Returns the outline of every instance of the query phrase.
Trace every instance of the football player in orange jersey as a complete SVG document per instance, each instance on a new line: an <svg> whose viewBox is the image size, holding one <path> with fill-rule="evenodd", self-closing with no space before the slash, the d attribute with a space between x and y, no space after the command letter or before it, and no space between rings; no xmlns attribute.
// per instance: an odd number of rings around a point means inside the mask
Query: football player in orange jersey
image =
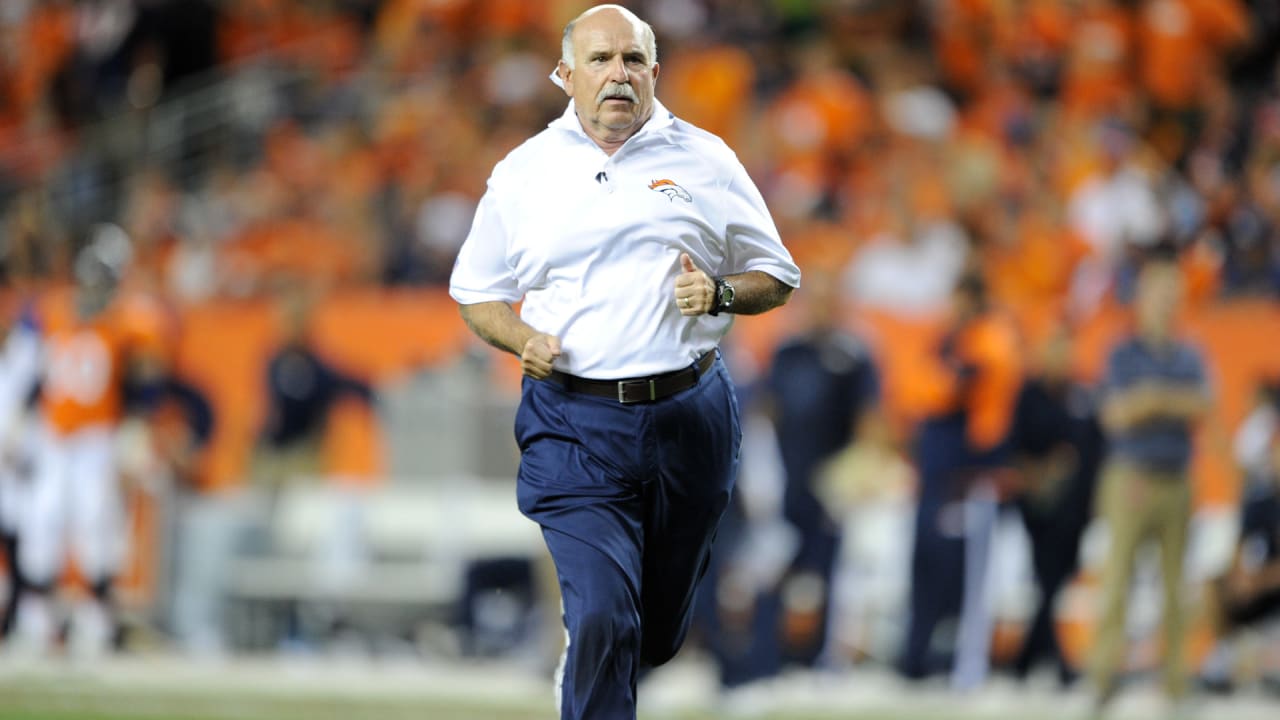
<svg viewBox="0 0 1280 720"><path fill-rule="evenodd" d="M50 649L56 625L50 596L70 549L92 592L72 613L69 649L75 655L92 657L108 650L116 629L111 604L111 586L125 554L126 531L120 477L121 454L132 454L121 441L129 395L146 399L162 377L161 347L163 322L159 313L145 303L125 302L118 290L130 256L127 236L116 226L98 226L92 241L76 256L74 271L76 286L72 297L51 298L42 310L44 370L39 396L40 423L34 443L35 469L20 532L19 562L28 584L18 610L18 637L27 652L41 655ZM130 447L146 446L134 431Z"/></svg>

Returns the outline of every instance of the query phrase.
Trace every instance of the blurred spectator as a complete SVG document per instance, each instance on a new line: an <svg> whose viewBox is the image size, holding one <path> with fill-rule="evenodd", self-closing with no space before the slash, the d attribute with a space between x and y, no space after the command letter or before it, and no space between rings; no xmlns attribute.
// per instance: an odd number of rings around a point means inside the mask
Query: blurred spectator
<svg viewBox="0 0 1280 720"><path fill-rule="evenodd" d="M1138 39L1140 48L1138 75L1150 99L1152 116L1150 133L1157 148L1169 163L1180 162L1202 127L1211 85L1224 74L1225 51L1241 46L1249 36L1248 17L1244 4L1238 0L1142 0L1136 13Z"/></svg>
<svg viewBox="0 0 1280 720"><path fill-rule="evenodd" d="M1280 407L1280 388L1273 384L1260 387L1255 407L1236 433L1237 461L1245 474L1246 484L1240 508L1240 539L1229 569L1211 587L1211 607L1217 644L1202 668L1201 680L1209 690L1230 691L1234 686L1238 663L1236 647L1240 630L1280 617L1280 435L1274 422ZM1263 671L1273 673L1269 679L1275 689L1280 689L1280 666L1262 667ZM1274 631L1267 641L1275 645Z"/></svg>
<svg viewBox="0 0 1280 720"><path fill-rule="evenodd" d="M40 350L39 331L30 312L25 311L8 326L0 348L0 548L3 552L7 579L3 610L0 614L0 640L6 639L12 630L19 600L26 584L18 560L19 534L32 467L30 452L30 423L28 409L35 380L39 372Z"/></svg>
<svg viewBox="0 0 1280 720"><path fill-rule="evenodd" d="M1255 391L1252 407L1237 430L1234 439L1234 457L1236 465L1243 473L1246 487L1265 486L1273 471L1270 455L1270 445L1280 431L1280 378L1261 381Z"/></svg>
<svg viewBox="0 0 1280 720"><path fill-rule="evenodd" d="M968 249L968 241L962 229L945 218L929 221L917 221L904 215L898 224L871 238L854 256L846 272L844 281L850 295L865 307L888 309L897 313L930 313L944 307L950 291L963 268Z"/></svg>
<svg viewBox="0 0 1280 720"><path fill-rule="evenodd" d="M350 397L363 403L372 403L372 392L368 385L334 368L315 351L308 335L314 296L313 291L295 281L286 281L276 301L283 335L281 344L267 362L266 375L267 412L251 472L253 481L275 489L294 481L318 476L323 468L322 443L328 417L337 402Z"/></svg>
<svg viewBox="0 0 1280 720"><path fill-rule="evenodd" d="M1090 252L1088 244L1066 223L1060 202L1039 178L1029 178L1024 186L1012 187L1002 192L999 200L975 209L969 219L976 227L973 234L984 239L980 252L982 265L989 274L992 296L1019 319L1021 327L1035 340L1041 336L1035 330L1067 312L1070 292L1078 270Z"/></svg>
<svg viewBox="0 0 1280 720"><path fill-rule="evenodd" d="M1055 619L1060 592L1078 571L1081 539L1092 517L1094 490L1105 446L1092 393L1073 379L1071 330L1066 324L1059 326L1044 345L1037 373L1026 381L1019 394L1010 445L1022 481L1017 503L1031 542L1032 564L1039 597L1012 669L1019 678L1025 679L1041 660L1053 661L1064 686L1075 678L1075 671L1058 644Z"/></svg>
<svg viewBox="0 0 1280 720"><path fill-rule="evenodd" d="M446 192L425 198L416 209L400 207L396 209L397 217L392 230L392 240L382 273L384 282L394 285L445 285L453 266L453 260L466 236L477 204L473 199L460 193ZM399 204L407 202L409 198L402 198ZM414 213L412 217L403 217L410 212Z"/></svg>
<svg viewBox="0 0 1280 720"><path fill-rule="evenodd" d="M1091 117L1120 114L1135 100L1134 79L1131 71L1135 54L1134 19L1131 8L1115 0L1083 0L1074 21L1074 31L1068 41L1062 81L1062 101L1066 110L1073 115Z"/></svg>
<svg viewBox="0 0 1280 720"><path fill-rule="evenodd" d="M1076 289L1091 309L1129 248L1156 236L1166 213L1173 224L1213 209L1210 226L1223 237L1222 287L1259 289L1279 265L1274 216L1257 190L1265 157L1266 124L1252 118L1273 94L1277 18L1269 4L1235 0L1043 1L1009 4L952 0L890 8L799 3L745 8L707 0L676 3L646 2L671 30L671 56L686 58L664 83L670 107L727 137L762 138L741 150L780 218L849 223L850 287L863 301L902 313L942 306L966 245L951 221L1031 166L1051 178L1077 229L1096 251ZM264 233L247 243L272 255L332 256L342 281L431 284L446 272L456 248L456 221L479 192L478 157L497 156L556 113L554 98L538 91L528 58L537 43L553 46L572 5L454 0L446 3L148 2L110 0L91 3L9 3L0 22L13 51L0 61L0 193L6 185L48 184L77 199L60 218L99 222L127 197L119 186L138 163L163 162L188 196L211 176L231 172L264 208ZM241 258L242 243L221 244L223 219L207 213L174 250L184 260L182 286L201 297L196 271L224 254ZM1176 200L1160 196L1168 167L1171 186L1195 173L1206 148L1223 157L1226 180L1210 187L1189 182ZM910 195L937 182L940 174L950 178L941 213L921 213ZM914 161L915 142L886 141L885 132L946 148L946 164ZM188 97L180 89L219 63L227 82ZM892 189L879 198L857 178L869 169L880 185L887 171ZM933 58L910 49L921 31L932 33ZM99 132L93 121L126 117L125 131ZM150 126L147 114L162 105L175 113ZM326 237L324 252L291 232ZM296 123L307 138L274 137ZM58 207L48 207L43 222L59 219Z"/></svg>
<svg viewBox="0 0 1280 720"><path fill-rule="evenodd" d="M906 589L903 562L911 535L911 507L917 474L899 446L891 426L881 412L865 414L855 431L854 440L825 463L818 473L817 494L828 514L837 522L842 532L832 584L830 618L824 655L830 667L839 668L864 659L882 657L887 645L886 618L900 619L902 597Z"/></svg>
<svg viewBox="0 0 1280 720"><path fill-rule="evenodd" d="M237 502L235 492L211 493L201 486L201 456L207 447L214 430L215 419L212 406L201 391L179 377L171 376L164 381L152 425L158 453L173 485L173 553L170 559L172 582L169 624L181 650L196 656L215 656L225 650L222 596L226 591L229 562L248 515Z"/></svg>
<svg viewBox="0 0 1280 720"><path fill-rule="evenodd" d="M1183 566L1191 508L1191 487L1187 471L1192 453L1192 431L1210 408L1211 397L1205 365L1198 350L1177 337L1175 323L1182 283L1177 266L1167 258L1156 254L1142 268L1137 289L1133 334L1116 345L1107 362L1101 418L1110 443L1101 483L1100 512L1110 531L1110 545L1103 575L1101 615L1094 642L1090 672L1098 708L1105 706L1116 693L1127 641L1125 620L1138 549L1148 538L1159 542L1163 588L1164 657L1163 662L1165 692L1176 702L1185 694L1183 599Z"/></svg>
<svg viewBox="0 0 1280 720"><path fill-rule="evenodd" d="M837 281L830 273L810 272L803 305L806 314L804 331L783 344L773 356L766 391L786 478L782 508L783 516L799 535L799 547L780 589L785 623L780 630L784 639L784 659L810 666L819 658L828 629L831 582L840 536L840 524L828 515L815 493L818 467L855 439L855 430L879 405L879 376L866 342L839 328L840 300Z"/></svg>
<svg viewBox="0 0 1280 720"><path fill-rule="evenodd" d="M945 620L959 617L969 586L980 586L986 569L966 562L966 539L983 543L985 532L969 523L966 503L976 488L984 496L985 474L1007 462L1007 439L1022 371L1015 338L1010 324L990 307L985 279L973 272L962 276L954 291L950 323L937 352L935 377L927 378L930 413L917 427L913 457L920 477L911 566L910 614L899 666L906 678L919 679L950 670L963 647L953 653L938 648L957 644L934 636Z"/></svg>
<svg viewBox="0 0 1280 720"><path fill-rule="evenodd" d="M1071 195L1068 204L1068 213L1072 226L1091 246L1091 256L1082 269L1084 274L1077 283L1077 308L1091 310L1095 308L1103 293L1112 289L1117 275L1128 267L1135 254L1154 245L1164 235L1166 222L1155 188L1157 178L1149 157L1143 158L1141 143L1130 128L1114 121L1098 126L1096 139L1100 162L1097 171L1088 176Z"/></svg>
<svg viewBox="0 0 1280 720"><path fill-rule="evenodd" d="M750 692L737 692L751 684L777 676L782 669L781 596L777 588L795 557L800 535L783 517L782 508L786 482L777 435L765 400L769 376L731 341L721 346L733 377L739 401L743 436L739 476L717 533L717 541L695 603L706 646L716 663L727 712L740 703L750 703Z"/></svg>

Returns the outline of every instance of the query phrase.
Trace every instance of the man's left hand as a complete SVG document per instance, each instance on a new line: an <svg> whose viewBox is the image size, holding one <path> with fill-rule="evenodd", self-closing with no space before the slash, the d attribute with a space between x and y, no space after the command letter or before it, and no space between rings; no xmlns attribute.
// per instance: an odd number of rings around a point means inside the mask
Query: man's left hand
<svg viewBox="0 0 1280 720"><path fill-rule="evenodd" d="M674 291L675 301L682 315L695 316L709 312L713 306L715 283L709 275L696 267L688 253L682 253L680 259L683 272L676 279Z"/></svg>

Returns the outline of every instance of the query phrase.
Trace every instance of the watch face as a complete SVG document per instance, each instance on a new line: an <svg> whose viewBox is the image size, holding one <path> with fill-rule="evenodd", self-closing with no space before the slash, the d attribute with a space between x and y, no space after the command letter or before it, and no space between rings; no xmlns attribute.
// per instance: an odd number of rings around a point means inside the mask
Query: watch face
<svg viewBox="0 0 1280 720"><path fill-rule="evenodd" d="M726 282L722 282L720 290L720 302L721 306L726 307L730 306L733 302L735 295L734 287Z"/></svg>

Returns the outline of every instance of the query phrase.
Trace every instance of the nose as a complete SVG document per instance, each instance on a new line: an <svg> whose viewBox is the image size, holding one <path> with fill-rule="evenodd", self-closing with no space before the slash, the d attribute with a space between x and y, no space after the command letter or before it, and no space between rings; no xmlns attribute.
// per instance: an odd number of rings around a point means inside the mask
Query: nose
<svg viewBox="0 0 1280 720"><path fill-rule="evenodd" d="M624 83L629 81L629 74L621 54L615 56L610 65L609 72L609 79L615 82Z"/></svg>

